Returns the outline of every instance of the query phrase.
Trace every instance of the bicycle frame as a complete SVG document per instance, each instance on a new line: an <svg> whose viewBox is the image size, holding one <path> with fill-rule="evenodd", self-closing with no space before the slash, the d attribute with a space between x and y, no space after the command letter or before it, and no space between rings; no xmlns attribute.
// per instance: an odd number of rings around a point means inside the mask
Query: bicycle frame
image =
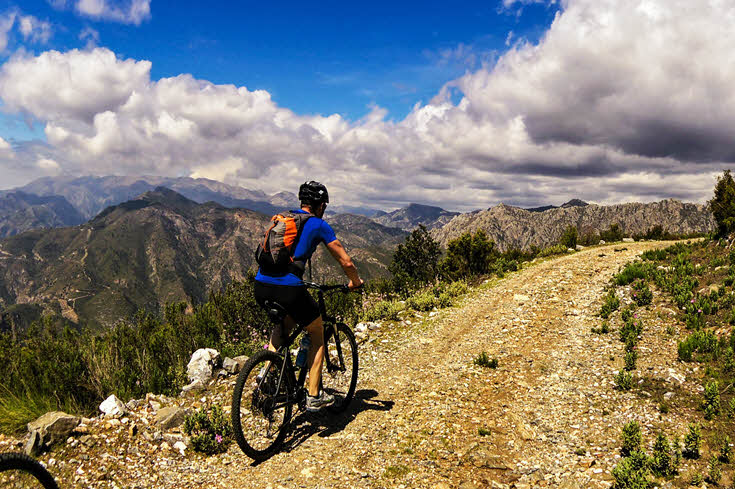
<svg viewBox="0 0 735 489"><path fill-rule="evenodd" d="M284 338L277 352L283 359L276 388L279 393L285 376L289 374L290 378L287 384L294 387L288 390L284 401L273 405L274 410L290 403L300 403L303 395L300 391L304 384L308 368L306 364L301 368L297 379L295 375L295 366L292 361L289 349L291 345L304 330L304 326L299 326L291 334ZM326 345L331 335L336 334L335 324L337 318L327 315L324 294L325 290L345 289L344 285L334 286L321 286L317 284L306 282L306 287L316 289L318 298L317 302L324 326L324 345ZM338 358L344 363L340 341L335 341ZM335 368L327 355L325 355L325 362L328 369ZM265 375L261 382L265 380Z"/></svg>

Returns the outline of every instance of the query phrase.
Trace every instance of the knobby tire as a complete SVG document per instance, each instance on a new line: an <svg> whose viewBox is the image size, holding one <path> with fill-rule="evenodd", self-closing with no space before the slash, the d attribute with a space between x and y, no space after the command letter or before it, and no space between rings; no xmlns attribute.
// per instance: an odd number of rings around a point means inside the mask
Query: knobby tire
<svg viewBox="0 0 735 489"><path fill-rule="evenodd" d="M322 373L322 384L326 391L337 395L341 400L330 407L330 412L339 413L346 410L354 397L358 374L358 356L357 343L353 332L345 323L337 323L333 325L332 333L325 338L326 354L329 358L325 363ZM349 382L347 390L342 384L339 389L330 389L330 366L339 368L350 367ZM337 349L337 343L341 345ZM340 374L337 370L334 374Z"/></svg>
<svg viewBox="0 0 735 489"><path fill-rule="evenodd" d="M59 489L53 477L38 461L22 453L5 453L0 455L0 482L6 482L5 477L9 475L8 472L13 471L18 471L18 473L23 473L34 479L45 489ZM4 485L1 487L14 487L16 486ZM18 487L28 487L24 485Z"/></svg>

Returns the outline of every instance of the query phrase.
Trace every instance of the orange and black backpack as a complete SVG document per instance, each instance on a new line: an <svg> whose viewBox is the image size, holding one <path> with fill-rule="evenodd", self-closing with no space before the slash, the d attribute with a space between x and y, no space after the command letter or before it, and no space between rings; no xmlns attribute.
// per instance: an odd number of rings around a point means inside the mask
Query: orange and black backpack
<svg viewBox="0 0 735 489"><path fill-rule="evenodd" d="M255 257L262 274L270 276L281 276L292 273L301 278L304 272L305 262L294 260L294 253L305 223L314 215L310 214L297 213L288 211L272 216L270 227L266 230L264 240L256 246Z"/></svg>

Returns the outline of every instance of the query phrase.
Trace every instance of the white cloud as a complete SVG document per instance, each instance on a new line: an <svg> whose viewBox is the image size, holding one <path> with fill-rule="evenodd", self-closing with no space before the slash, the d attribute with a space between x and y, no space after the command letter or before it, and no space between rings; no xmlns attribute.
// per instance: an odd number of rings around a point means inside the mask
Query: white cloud
<svg viewBox="0 0 735 489"><path fill-rule="evenodd" d="M42 21L31 15L22 15L18 17L20 31L25 40L30 40L31 42L43 44L47 43L52 34L51 24L46 21Z"/></svg>
<svg viewBox="0 0 735 489"><path fill-rule="evenodd" d="M129 24L139 25L145 20L150 19L150 0L126 0L122 1L108 0L77 0L75 7L76 11L81 15L97 19L107 20Z"/></svg>
<svg viewBox="0 0 735 489"><path fill-rule="evenodd" d="M100 36L98 31L88 26L83 28L78 37L82 41L86 41L86 49L93 49L99 42Z"/></svg>
<svg viewBox="0 0 735 489"><path fill-rule="evenodd" d="M36 57L16 56L0 67L0 93L5 109L25 113L45 122L48 147L31 147L18 152L28 161L51 158L65 171L78 173L185 174L215 178L272 192L297 187L306 177L324 181L340 202L391 207L416 200L457 209L482 208L500 201L520 205L557 204L574 197L601 203L674 197L702 201L710 197L715 174L735 162L735 95L735 48L735 5L717 0L692 3L682 0L569 0L539 44L517 43L491 67L486 66L447 84L428 105L419 105L401 122L386 121L386 110L376 106L362 119L351 124L339 116L302 116L275 104L268 92L229 85L218 85L186 75L151 81L151 62L119 59L108 49L44 53ZM470 52L463 48L445 52L447 60ZM451 93L460 90L462 101L453 103Z"/></svg>
<svg viewBox="0 0 735 489"><path fill-rule="evenodd" d="M57 162L51 159L45 158L41 158L35 163L39 168L43 170L59 170L60 166Z"/></svg>
<svg viewBox="0 0 735 489"><path fill-rule="evenodd" d="M4 52L7 47L9 34L15 22L16 12L12 11L0 15L0 52Z"/></svg>
<svg viewBox="0 0 735 489"><path fill-rule="evenodd" d="M6 140L1 137L0 138L0 152L6 153L4 152L12 151L12 147L11 146Z"/></svg>

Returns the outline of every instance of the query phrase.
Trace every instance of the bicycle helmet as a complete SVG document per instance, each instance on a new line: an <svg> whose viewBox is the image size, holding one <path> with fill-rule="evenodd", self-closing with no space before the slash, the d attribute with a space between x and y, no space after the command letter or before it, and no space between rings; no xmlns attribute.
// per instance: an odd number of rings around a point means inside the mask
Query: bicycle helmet
<svg viewBox="0 0 735 489"><path fill-rule="evenodd" d="M317 205L323 203L329 203L329 198L327 188L321 183L314 181L310 181L302 184L299 189L299 199L302 204L311 205Z"/></svg>

